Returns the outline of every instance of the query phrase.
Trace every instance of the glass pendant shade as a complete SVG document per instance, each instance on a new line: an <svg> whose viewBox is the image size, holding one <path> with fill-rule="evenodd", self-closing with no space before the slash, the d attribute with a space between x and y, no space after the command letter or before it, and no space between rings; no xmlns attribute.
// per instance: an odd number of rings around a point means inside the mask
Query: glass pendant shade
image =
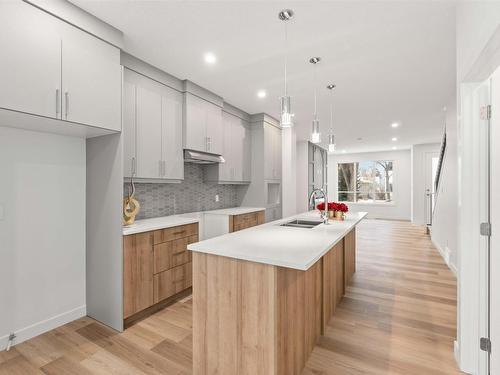
<svg viewBox="0 0 500 375"><path fill-rule="evenodd" d="M334 135L332 134L330 134L328 138L329 138L328 151L330 153L336 152L335 151L335 144Z"/></svg>
<svg viewBox="0 0 500 375"><path fill-rule="evenodd" d="M312 127L311 142L314 143L320 143L321 141L321 136L319 128L319 121L316 117L312 122Z"/></svg>
<svg viewBox="0 0 500 375"><path fill-rule="evenodd" d="M293 125L292 119L293 115L291 112L291 100L290 96L282 96L281 98L280 96L281 106L281 110L280 121L281 125L283 128L292 127Z"/></svg>

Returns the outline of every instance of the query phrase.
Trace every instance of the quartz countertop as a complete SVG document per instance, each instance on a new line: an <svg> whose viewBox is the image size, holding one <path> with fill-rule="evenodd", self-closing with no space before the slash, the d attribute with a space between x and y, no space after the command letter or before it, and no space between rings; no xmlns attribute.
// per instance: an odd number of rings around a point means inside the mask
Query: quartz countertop
<svg viewBox="0 0 500 375"><path fill-rule="evenodd" d="M123 226L123 235L127 235L139 233L161 229L194 223L198 223L201 219L201 215L205 213L223 215L237 215L260 211L265 210L265 208L247 207L233 207L235 208L230 208L181 214L147 219L136 220L134 224L126 226Z"/></svg>
<svg viewBox="0 0 500 375"><path fill-rule="evenodd" d="M288 227L279 225L295 219L321 220L318 211L312 211L272 222L188 245L188 249L192 251L216 255L301 270L306 270L314 264L363 219L367 214L366 212L348 213L344 221L330 221L329 225L321 224L313 228L302 228Z"/></svg>
<svg viewBox="0 0 500 375"><path fill-rule="evenodd" d="M204 211L204 213L212 214L227 215L238 215L256 212L265 210L265 208L249 207L233 207L235 208L217 209L219 210Z"/></svg>

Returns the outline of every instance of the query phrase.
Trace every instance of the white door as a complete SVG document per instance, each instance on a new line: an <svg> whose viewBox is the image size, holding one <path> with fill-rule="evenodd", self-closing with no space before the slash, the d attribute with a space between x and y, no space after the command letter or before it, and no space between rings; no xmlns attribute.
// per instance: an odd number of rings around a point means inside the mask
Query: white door
<svg viewBox="0 0 500 375"><path fill-rule="evenodd" d="M206 105L207 125L207 129L206 129L208 141L208 152L215 154L222 155L223 151L223 142L222 119L222 109L212 103L206 102L205 107Z"/></svg>
<svg viewBox="0 0 500 375"><path fill-rule="evenodd" d="M492 104L490 128L490 151L490 190L493 194L490 195L490 221L493 229L490 239L490 289L492 292L490 296L490 337L492 344L491 349L490 374L500 374L500 292L500 255L500 199L498 193L500 190L500 69L496 69L498 70L493 74L491 82L491 102Z"/></svg>
<svg viewBox="0 0 500 375"><path fill-rule="evenodd" d="M184 179L184 165L182 145L182 128L183 98L181 93L167 87L164 87L162 98L161 112L162 116L162 158L164 165L164 173L163 178L170 179Z"/></svg>
<svg viewBox="0 0 500 375"><path fill-rule="evenodd" d="M426 221L426 224L431 224L433 210L434 206L435 190L435 181L437 170L439 158L439 152L426 152L424 155L424 164L425 186L425 204L424 209Z"/></svg>
<svg viewBox="0 0 500 375"><path fill-rule="evenodd" d="M62 44L62 76L63 98L63 119L70 121L118 131L121 131L121 84L122 78L120 62L120 50L70 25L65 25Z"/></svg>
<svg viewBox="0 0 500 375"><path fill-rule="evenodd" d="M162 142L162 97L158 92L139 86L137 88L137 128L136 132L137 136L136 144L137 150L137 178L155 178L157 179L162 177L162 150L161 146Z"/></svg>
<svg viewBox="0 0 500 375"><path fill-rule="evenodd" d="M198 151L207 152L206 124L207 120L205 101L191 94L186 93L184 98L185 102L184 107L184 148Z"/></svg>
<svg viewBox="0 0 500 375"><path fill-rule="evenodd" d="M0 64L0 107L47 117L56 118L60 117L61 71L61 40L59 34L59 21L46 13L22 1L0 1L0 49L1 53Z"/></svg>
<svg viewBox="0 0 500 375"><path fill-rule="evenodd" d="M123 145L124 177L130 177L134 174L135 178L136 154L136 85L127 81L127 76L129 73L134 74L127 70L125 74L123 100Z"/></svg>

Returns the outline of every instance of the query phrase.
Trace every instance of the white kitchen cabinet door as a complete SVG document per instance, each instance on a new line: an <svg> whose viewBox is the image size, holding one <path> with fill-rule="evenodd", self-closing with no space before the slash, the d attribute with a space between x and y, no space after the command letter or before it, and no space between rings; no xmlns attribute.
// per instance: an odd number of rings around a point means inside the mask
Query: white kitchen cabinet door
<svg viewBox="0 0 500 375"><path fill-rule="evenodd" d="M232 153L233 161L232 180L238 182L243 182L244 154L244 146L245 128L243 122L240 118L236 118L232 130L231 138L232 138L233 151Z"/></svg>
<svg viewBox="0 0 500 375"><path fill-rule="evenodd" d="M206 102L202 99L186 92L184 99L184 148L198 151L207 152L207 144L206 131L207 123Z"/></svg>
<svg viewBox="0 0 500 375"><path fill-rule="evenodd" d="M242 166L242 181L251 181L251 163L252 158L251 135L251 131L247 122L243 121L243 143Z"/></svg>
<svg viewBox="0 0 500 375"><path fill-rule="evenodd" d="M223 142L222 119L222 109L216 105L209 102L205 102L207 120L206 125L207 123L206 135L208 139L208 147L207 151L214 154L223 155Z"/></svg>
<svg viewBox="0 0 500 375"><path fill-rule="evenodd" d="M136 140L137 154L137 178L146 178L157 179L162 177L162 172L163 168L162 163L162 97L157 91L138 86L137 89L136 108L137 112L136 116L137 120Z"/></svg>
<svg viewBox="0 0 500 375"><path fill-rule="evenodd" d="M122 79L120 61L120 50L70 25L65 25L62 43L62 87L63 119L79 123L119 131L121 130L121 83Z"/></svg>
<svg viewBox="0 0 500 375"><path fill-rule="evenodd" d="M264 173L265 179L270 180L275 179L276 174L275 167L274 162L275 164L274 141L274 128L272 125L264 124Z"/></svg>
<svg viewBox="0 0 500 375"><path fill-rule="evenodd" d="M0 107L32 114L54 118L60 118L61 70L61 50L60 25L58 20L46 13L22 1L0 1L0 49L1 53L0 64Z"/></svg>
<svg viewBox="0 0 500 375"><path fill-rule="evenodd" d="M161 130L162 134L161 138L162 150L163 172L162 178L180 180L184 178L184 164L182 144L182 129L183 123L182 119L183 113L183 95L179 92L165 86L163 89L161 109L162 118L161 123Z"/></svg>
<svg viewBox="0 0 500 375"><path fill-rule="evenodd" d="M125 80L124 81L123 106L123 145L124 177L131 177L135 170L136 156L137 158L136 149L136 85Z"/></svg>
<svg viewBox="0 0 500 375"><path fill-rule="evenodd" d="M234 116L223 111L222 116L222 122L223 144L222 155L226 162L218 164L219 171L219 175L218 177L219 181L231 181L232 170L233 166L233 159L232 155L233 151L232 139L231 137L233 125L234 119L233 121Z"/></svg>

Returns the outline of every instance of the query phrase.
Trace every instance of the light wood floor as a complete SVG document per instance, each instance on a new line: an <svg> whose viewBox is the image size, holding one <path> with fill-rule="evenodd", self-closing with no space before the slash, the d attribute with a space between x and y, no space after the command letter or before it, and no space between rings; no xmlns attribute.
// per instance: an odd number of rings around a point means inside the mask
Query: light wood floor
<svg viewBox="0 0 500 375"><path fill-rule="evenodd" d="M344 299L320 341L314 350L303 375L403 374L408 375L459 374L453 358L453 341L455 336L456 298L456 281L422 229L405 222L365 220L358 229L358 256L357 271ZM192 352L191 347L192 301L188 298L133 326L121 334L103 326L89 318L83 318L16 346L9 352L0 352L0 374L16 375L45 374L105 374L126 375L191 374Z"/></svg>

